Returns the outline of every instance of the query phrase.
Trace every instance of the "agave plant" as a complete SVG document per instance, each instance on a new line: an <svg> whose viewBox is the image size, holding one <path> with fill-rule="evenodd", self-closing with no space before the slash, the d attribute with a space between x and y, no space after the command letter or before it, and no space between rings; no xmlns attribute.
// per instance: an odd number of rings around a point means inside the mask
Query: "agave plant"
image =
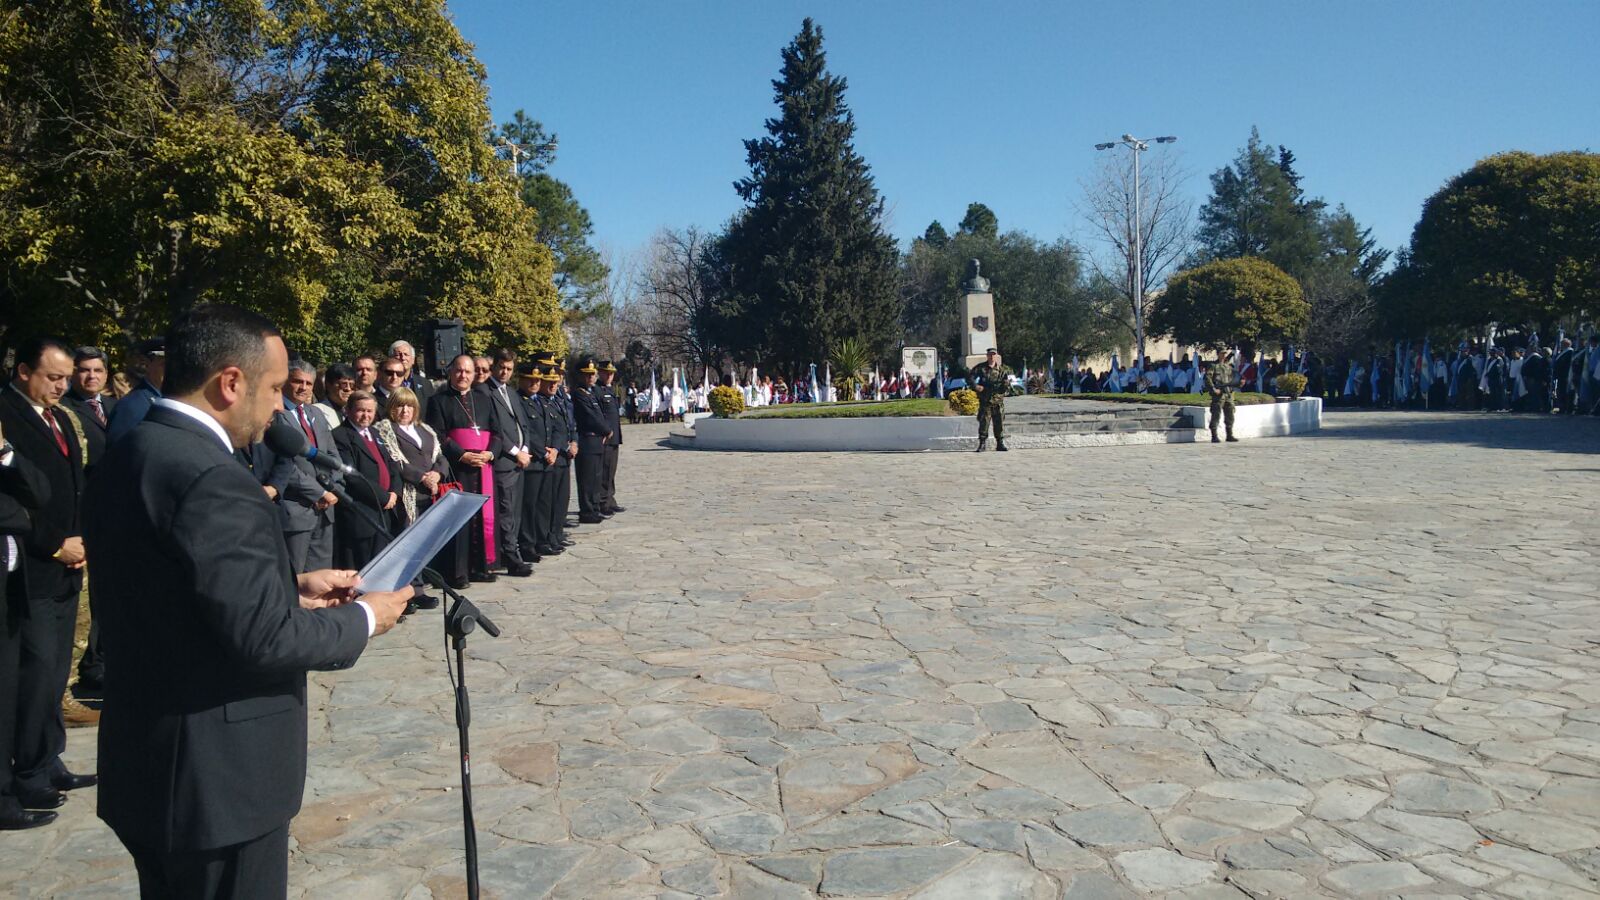
<svg viewBox="0 0 1600 900"><path fill-rule="evenodd" d="M839 388L839 395L844 398L851 398L855 396L855 389L866 383L866 373L872 368L873 360L865 342L858 337L849 337L841 340L833 349L829 358L835 387Z"/></svg>

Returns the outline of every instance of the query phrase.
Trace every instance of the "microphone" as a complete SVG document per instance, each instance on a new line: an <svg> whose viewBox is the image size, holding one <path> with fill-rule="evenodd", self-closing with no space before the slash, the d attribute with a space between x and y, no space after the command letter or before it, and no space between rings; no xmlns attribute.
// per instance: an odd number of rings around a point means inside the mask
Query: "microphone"
<svg viewBox="0 0 1600 900"><path fill-rule="evenodd" d="M354 469L340 462L336 457L319 453L317 448L310 446L304 434L298 427L281 419L275 419L263 434L263 442L275 455L304 458L321 468L350 474L354 473Z"/></svg>
<svg viewBox="0 0 1600 900"><path fill-rule="evenodd" d="M463 637L477 626L481 626L489 635L496 637L501 635L500 629L469 600L451 588L442 575L432 568L425 567L420 570L419 575L424 582L441 590L455 602L445 616L447 628L453 627Z"/></svg>

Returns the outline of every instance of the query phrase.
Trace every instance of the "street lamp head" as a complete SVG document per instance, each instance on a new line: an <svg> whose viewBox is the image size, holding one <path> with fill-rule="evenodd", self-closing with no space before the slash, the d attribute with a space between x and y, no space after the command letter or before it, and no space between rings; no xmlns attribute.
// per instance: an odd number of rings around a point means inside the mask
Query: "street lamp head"
<svg viewBox="0 0 1600 900"><path fill-rule="evenodd" d="M1154 139L1158 143L1171 143L1176 142L1177 138L1176 136L1165 136Z"/></svg>
<svg viewBox="0 0 1600 900"><path fill-rule="evenodd" d="M1105 143L1099 143L1095 145L1095 150L1102 150L1111 149L1117 145L1113 142L1109 142Z"/></svg>
<svg viewBox="0 0 1600 900"><path fill-rule="evenodd" d="M1120 138L1124 141L1136 144L1137 140L1132 134L1126 133Z"/></svg>

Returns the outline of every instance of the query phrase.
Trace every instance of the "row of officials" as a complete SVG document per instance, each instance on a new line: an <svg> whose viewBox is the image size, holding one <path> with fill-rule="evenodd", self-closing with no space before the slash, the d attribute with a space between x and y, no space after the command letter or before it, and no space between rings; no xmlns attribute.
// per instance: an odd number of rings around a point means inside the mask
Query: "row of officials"
<svg viewBox="0 0 1600 900"><path fill-rule="evenodd" d="M162 766L100 792L100 811L134 853L144 888L194 877L215 887L216 855L189 857L188 849L258 843L248 803L213 803L197 785L227 792L285 773L234 771L259 754L234 747L234 762L150 756L152 747L199 747L198 732L167 732L216 713L229 724L297 707L300 748L291 805L297 809L304 764L304 670L348 666L313 660L318 620L279 618L276 568L275 544L300 599L296 616L361 605L368 638L394 622L378 608L390 598L352 596L354 573L447 490L459 488L493 498L433 563L453 586L531 574L533 564L570 546L568 512L576 474L578 523L595 524L621 512L614 490L622 435L614 364L586 357L570 370L555 353L456 358L440 386L411 371L409 346L383 360L383 387L332 391L311 365L288 358L271 323L230 307L200 307L175 324L173 331L138 348L147 366L134 392L117 399L96 389L105 383L104 358L47 338L24 344L0 401L0 609L6 613L0 652L0 755L0 829L47 825L69 791L93 785L98 778L66 770L61 699L68 680L79 591L92 564L93 645L106 618L111 635L93 655L105 702L100 761L102 775L120 758ZM232 480L211 483L201 450L215 436L256 493L253 501L224 500ZM112 610L153 603L173 608L157 639L148 617L133 620L141 639L131 643ZM306 453L276 455L262 439L268 425L302 431ZM268 897L281 885L280 829L267 836ZM161 674L181 658L185 667L211 667L199 681ZM131 721L138 721L135 754L112 750ZM410 590L396 615L439 602ZM236 852L223 880L249 882ZM223 618L187 621L209 603L219 603ZM178 378L169 382L167 345L176 338ZM146 849L163 853L171 872L152 871ZM234 516L259 503L271 524L264 534L254 514ZM299 672L282 695L273 671ZM268 642L234 643L263 628L274 635ZM157 653L170 639L188 642L182 652ZM270 376L271 355L283 360L281 381ZM287 826L288 805L264 813ZM218 766L218 771L184 772L187 764ZM319 454L340 464L317 466Z"/></svg>

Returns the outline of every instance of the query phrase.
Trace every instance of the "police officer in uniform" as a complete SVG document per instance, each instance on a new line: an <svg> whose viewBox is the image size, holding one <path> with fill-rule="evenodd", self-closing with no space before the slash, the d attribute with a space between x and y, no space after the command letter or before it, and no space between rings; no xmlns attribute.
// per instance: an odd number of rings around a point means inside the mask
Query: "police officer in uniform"
<svg viewBox="0 0 1600 900"><path fill-rule="evenodd" d="M597 524L606 518L601 505L601 472L604 461L604 446L610 435L610 419L595 386L598 369L593 359L585 359L577 372L580 380L572 393L573 412L578 432L577 481L580 523Z"/></svg>
<svg viewBox="0 0 1600 900"><path fill-rule="evenodd" d="M1003 421L1004 399L1010 387L1011 370L1002 363L1000 355L995 348L988 348L985 362L980 363L971 370L969 381L979 398L978 420L979 440L978 453L986 450L991 421L993 425L997 451L1008 451L1004 439Z"/></svg>
<svg viewBox="0 0 1600 900"><path fill-rule="evenodd" d="M1218 419L1225 419L1227 442L1238 442L1233 433L1235 414L1234 391L1238 385L1239 377L1233 362L1233 352L1225 349L1217 361L1208 368L1204 380L1205 389L1211 398L1210 413L1210 430L1212 443L1220 442L1218 435Z"/></svg>
<svg viewBox="0 0 1600 900"><path fill-rule="evenodd" d="M604 446L601 479L601 512L610 515L626 511L615 501L615 479L620 455L621 437L622 401L615 389L614 384L617 368L611 360L599 362L599 373L596 391L602 398L609 417L611 433Z"/></svg>

